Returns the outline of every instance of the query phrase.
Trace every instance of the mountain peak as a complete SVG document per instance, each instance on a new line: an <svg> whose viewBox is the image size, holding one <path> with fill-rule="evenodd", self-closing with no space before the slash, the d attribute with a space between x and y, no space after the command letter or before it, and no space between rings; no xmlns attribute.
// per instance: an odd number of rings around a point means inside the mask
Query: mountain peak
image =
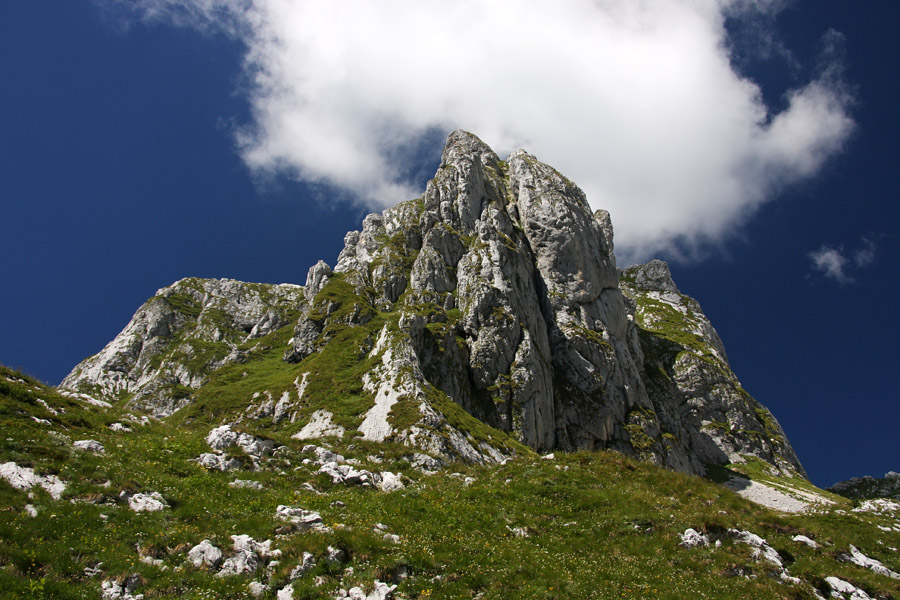
<svg viewBox="0 0 900 600"><path fill-rule="evenodd" d="M236 283L180 284L163 298L152 299L108 348L76 369L63 384L70 389L102 395L108 401L129 401L165 413L233 396L230 419L258 421L293 432L357 435L368 441L401 443L440 461L494 462L529 448L539 451L611 448L682 471L702 474L708 467L757 457L788 473L804 473L776 419L739 385L716 332L694 300L680 294L664 261L655 261L616 272L610 215L605 211L592 212L583 191L559 172L521 149L503 161L479 138L461 129L449 135L440 167L421 197L366 217L361 230L348 233L334 269L321 261L310 269L306 288L274 289ZM229 364L241 369L241 386L251 397L236 397Z"/></svg>
<svg viewBox="0 0 900 600"><path fill-rule="evenodd" d="M499 161L499 159L494 151L485 143L475 135L465 130L459 129L450 133L445 143L442 153L442 164L455 164L459 159L464 157L468 158L486 156L493 162Z"/></svg>

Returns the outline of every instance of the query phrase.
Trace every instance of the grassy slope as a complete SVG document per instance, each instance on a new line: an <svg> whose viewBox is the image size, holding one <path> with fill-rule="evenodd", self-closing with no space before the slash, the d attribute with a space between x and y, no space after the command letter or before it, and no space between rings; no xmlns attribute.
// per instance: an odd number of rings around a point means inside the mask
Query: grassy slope
<svg viewBox="0 0 900 600"><path fill-rule="evenodd" d="M783 516L758 507L709 481L673 473L608 452L559 455L552 461L525 456L504 466L454 468L476 481L468 486L449 469L435 476L422 476L397 459L405 451L392 446L356 442L344 455L357 457L373 469L402 471L415 481L404 490L389 494L356 488L337 487L301 463L300 442L271 435L291 448L258 472L220 473L206 471L190 461L206 449L203 439L208 429L163 422L136 427L132 433L114 433L106 426L121 416L115 411L85 407L6 369L0 372L0 424L4 433L0 462L14 461L43 473L56 472L70 485L59 501L34 488L32 497L0 481L0 598L97 598L101 579L140 572L146 598L234 598L247 596L247 577L218 578L183 564L188 549L206 537L227 550L232 533L248 534L259 540L272 538L285 555L272 577L278 588L306 550L321 559L316 570L295 584L295 598L331 597L336 588L387 579L399 564L412 575L399 583L399 595L409 598L577 598L812 598L811 589L786 585L771 577L769 565L751 560L749 547L725 542L721 548L682 549L677 535L688 527L713 531L735 526L762 535L790 561L789 572L815 585L834 574L882 596L900 598L900 583L834 558L851 544L900 571L900 555L886 548L900 546L900 533L885 533L875 526L890 524L887 518L833 510L824 514ZM274 512L279 503L319 510L334 533L305 533L276 538ZM133 513L117 498L120 491L159 491L173 508L157 513ZM51 428L75 439L98 439L107 449L105 456L71 451L71 441L48 433ZM327 566L321 558L329 545L346 550L349 563ZM230 488L227 484L237 477L263 482L262 491ZM826 545L816 551L789 540L800 531ZM371 530L377 521L402 538L395 546ZM139 552L164 560L167 570L139 562ZM39 397L66 412L55 417L34 400ZM102 561L103 575L87 578L82 569ZM299 488L307 480L327 493L319 496ZM384 454L387 461L379 466L365 462L372 454ZM28 502L40 511L36 519L22 512ZM314 587L313 577L325 576L325 586ZM528 537L516 537L514 528L524 528ZM32 416L51 420L51 425L34 422ZM741 569L754 577L729 576ZM341 576L345 567L353 566L354 575Z"/></svg>

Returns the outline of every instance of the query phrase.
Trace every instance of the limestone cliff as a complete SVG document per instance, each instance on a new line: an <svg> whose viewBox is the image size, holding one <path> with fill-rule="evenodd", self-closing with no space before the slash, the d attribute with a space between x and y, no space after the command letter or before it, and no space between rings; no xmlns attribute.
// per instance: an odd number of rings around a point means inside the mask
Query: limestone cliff
<svg viewBox="0 0 900 600"><path fill-rule="evenodd" d="M227 363L246 359L248 373L255 364L240 352L249 337L278 328L293 311L298 315L285 353L284 389L256 389L292 408L290 426L310 432L311 423L329 423L321 432L359 435L368 440L402 442L444 459L495 461L516 450L501 432L538 451L613 448L686 472L703 473L706 465L741 461L743 455L754 455L791 474L804 472L774 417L744 391L730 369L721 340L694 300L680 294L663 262L656 261L617 272L610 215L603 210L593 214L581 189L559 173L521 149L503 161L477 137L459 130L449 136L439 169L422 196L365 218L361 231L348 233L334 269L321 261L310 269L306 287L275 286L243 303L217 290L224 282L193 280L203 291L187 292L193 303L186 313L167 297L181 293L182 281L144 305L124 332L98 355L84 362L63 383L63 387L100 393L166 414L191 401L191 390L204 387L204 378ZM347 384L352 402L323 403L319 398ZM250 285L227 281L231 289L250 290ZM339 377L359 379L355 388ZM226 317L206 324L212 314Z"/></svg>

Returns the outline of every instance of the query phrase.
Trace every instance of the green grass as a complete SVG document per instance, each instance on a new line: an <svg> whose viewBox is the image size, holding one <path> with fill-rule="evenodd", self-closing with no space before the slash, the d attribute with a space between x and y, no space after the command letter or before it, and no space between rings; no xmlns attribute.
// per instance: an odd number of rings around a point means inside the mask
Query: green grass
<svg viewBox="0 0 900 600"><path fill-rule="evenodd" d="M187 549L206 538L227 551L232 534L248 534L259 540L272 539L284 555L272 575L271 599L305 551L313 553L321 564L295 586L295 598L330 598L336 589L388 579L402 567L410 576L399 581L399 598L659 598L813 598L811 588L786 585L771 576L771 566L752 560L749 548L724 539L721 548L680 549L678 536L687 526L714 534L730 527L746 529L765 537L787 560L790 573L816 586L833 574L883 597L900 597L900 583L837 559L852 544L898 571L900 557L885 548L900 546L900 534L878 530L891 519L849 511L848 500L838 509L807 515L780 515L752 504L712 482L671 472L609 452L558 454L555 461L541 460L524 448L515 460L503 466L452 465L436 476L422 476L401 460L409 448L350 439L337 449L369 469L402 472L413 480L403 491L391 493L337 486L302 463L301 445L277 429L267 433L286 448L258 470L224 474L204 470L192 460L207 448L203 440L216 415L198 412L121 433L110 432L107 425L123 415L83 405L4 368L0 373L0 423L4 431L0 460L29 464L41 473L56 473L70 484L60 501L37 489L31 498L0 480L0 598L97 598L101 579L140 573L144 598L243 598L252 579L267 581L263 570L253 577L214 578L209 572L184 565ZM242 378L237 364L210 394L204 410L214 413L257 386L292 380L305 364L279 366L271 365ZM319 511L332 532L276 535L275 508L283 503ZM172 508L156 513L133 513L118 497L121 491L159 491ZM90 438L104 443L106 455L71 451L71 440ZM328 566L321 560L328 546L343 548L349 557L345 564ZM457 426L470 427L471 416L433 399ZM262 344L260 362L276 358L283 331ZM773 477L762 464L731 465L761 480ZM371 528L380 521L401 538L399 545L386 541ZM261 491L228 487L234 478L259 480ZM800 532L824 545L815 551L790 540ZM166 571L139 561L140 552L162 560ZM89 579L83 569L102 561L103 575ZM37 519L22 513L28 502L40 511ZM303 482L313 482L323 496L300 489ZM38 397L63 413L55 416L36 401ZM474 435L497 437L500 433L485 427ZM216 406L212 399L227 392L233 395ZM30 417L53 419L48 427ZM382 456L382 464L370 463L368 456ZM324 577L321 588L312 584L315 577ZM755 577L732 576L739 569ZM463 476L476 480L465 486Z"/></svg>

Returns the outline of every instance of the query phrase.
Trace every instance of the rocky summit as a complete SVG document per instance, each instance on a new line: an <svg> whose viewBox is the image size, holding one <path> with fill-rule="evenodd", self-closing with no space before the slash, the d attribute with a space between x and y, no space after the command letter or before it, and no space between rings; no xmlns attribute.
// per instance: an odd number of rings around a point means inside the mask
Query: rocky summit
<svg viewBox="0 0 900 600"><path fill-rule="evenodd" d="M105 349L77 366L60 387L165 417L204 397L201 391L225 365L242 364L251 369L261 340L291 322L295 326L283 349L284 369L247 393L237 418L265 419L305 438L360 435L366 440L399 442L441 461L498 462L516 452L514 441L539 451L612 448L682 472L704 474L707 467L757 457L784 472L804 476L803 469L774 416L744 390L730 368L721 340L695 300L680 293L665 263L658 260L617 271L610 214L602 210L592 213L582 190L558 172L521 149L503 160L473 134L456 130L445 143L440 167L421 197L365 217L361 231L349 232L334 268L321 261L310 269L305 286L249 284L230 280L185 279L159 291ZM337 386L346 394L316 395L313 390Z"/></svg>
<svg viewBox="0 0 900 600"><path fill-rule="evenodd" d="M310 269L305 286L188 278L159 290L103 350L79 364L57 389L0 365L0 600L30 598L126 600L234 598L360 600L639 598L791 599L796 600L900 598L900 502L875 495L896 492L896 473L883 480L854 480L830 493L810 483L776 419L744 390L730 368L722 342L695 300L681 293L661 260L617 270L610 215L592 211L578 186L521 150L502 160L474 135L459 130L449 136L438 172L420 197L366 218L360 231L348 233L334 267L320 261Z"/></svg>

